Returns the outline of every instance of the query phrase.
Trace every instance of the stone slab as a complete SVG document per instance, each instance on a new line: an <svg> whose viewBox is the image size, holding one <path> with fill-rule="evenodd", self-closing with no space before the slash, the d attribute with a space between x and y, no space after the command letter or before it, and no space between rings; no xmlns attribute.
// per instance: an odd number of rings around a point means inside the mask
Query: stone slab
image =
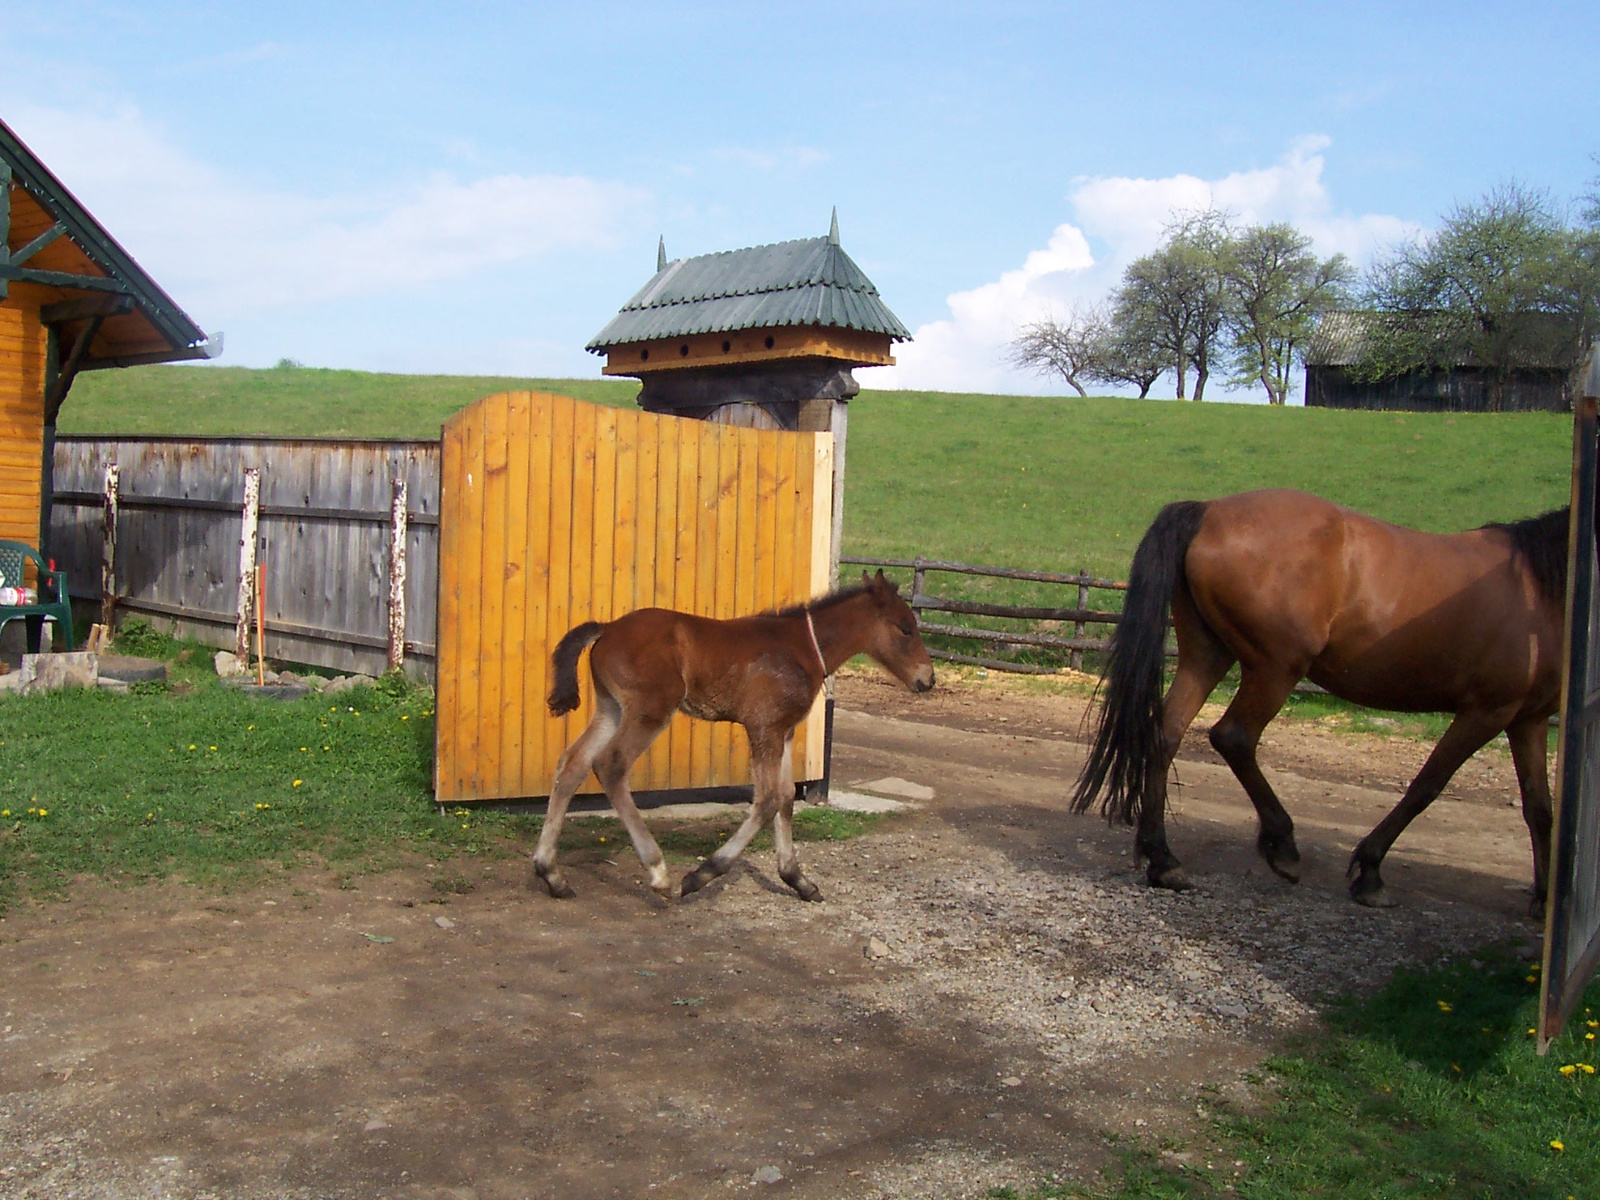
<svg viewBox="0 0 1600 1200"><path fill-rule="evenodd" d="M918 807L910 802L834 788L830 792L828 807L846 811L871 814L900 812Z"/></svg>
<svg viewBox="0 0 1600 1200"><path fill-rule="evenodd" d="M935 793L933 788L897 777L887 777L854 785L866 791L913 801L931 801L934 797Z"/></svg>

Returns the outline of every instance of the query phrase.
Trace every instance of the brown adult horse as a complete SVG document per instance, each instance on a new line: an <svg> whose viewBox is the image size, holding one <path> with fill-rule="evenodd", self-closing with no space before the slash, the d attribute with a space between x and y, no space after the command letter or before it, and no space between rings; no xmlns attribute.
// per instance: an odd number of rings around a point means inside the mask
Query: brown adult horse
<svg viewBox="0 0 1600 1200"><path fill-rule="evenodd" d="M1552 810L1546 763L1548 718L1559 706L1569 511L1447 535L1429 534L1391 525L1310 495L1276 489L1167 505L1146 533L1132 562L1123 616L1110 642L1100 723L1071 805L1082 813L1101 795L1105 815L1137 825L1136 846L1152 884L1181 890L1188 882L1164 835L1167 772L1187 726L1234 662L1242 668L1239 689L1209 738L1249 794L1259 819L1258 849L1275 872L1294 881L1299 874L1292 822L1256 764L1260 735L1302 677L1356 704L1401 711L1453 713L1455 717L1396 807L1356 847L1349 864L1351 898L1368 905L1386 904L1379 866L1396 837L1435 798L1463 762L1502 730L1508 734L1534 854L1534 912L1543 910ZM1176 676L1162 703L1163 640L1170 605L1179 649Z"/></svg>
<svg viewBox="0 0 1600 1200"><path fill-rule="evenodd" d="M556 864L557 839L569 801L592 767L659 894L670 895L671 885L660 849L639 814L628 787L628 771L678 710L702 720L739 722L747 730L755 788L750 814L729 840L682 880L682 894L690 894L726 872L767 821L773 820L780 877L805 900L821 900L820 889L801 872L792 837L794 786L791 752L794 727L807 715L826 677L855 654L868 654L914 692L932 689L935 675L913 612L881 571L861 584L787 610L729 620L710 619L657 608L638 610L608 624L586 622L569 631L553 654L555 682L547 703L554 716L579 707L577 660L591 642L590 671L596 694L595 713L587 728L561 755L533 863L553 898L570 898L574 893Z"/></svg>

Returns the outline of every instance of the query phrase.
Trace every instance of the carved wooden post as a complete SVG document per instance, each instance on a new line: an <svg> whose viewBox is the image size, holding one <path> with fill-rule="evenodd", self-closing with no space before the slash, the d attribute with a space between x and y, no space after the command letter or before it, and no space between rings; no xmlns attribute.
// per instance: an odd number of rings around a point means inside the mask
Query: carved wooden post
<svg viewBox="0 0 1600 1200"><path fill-rule="evenodd" d="M117 596L115 565L115 558L117 535L120 467L114 460L106 466L104 476L104 511L101 612L100 624L104 626L108 637L113 627L114 609Z"/></svg>
<svg viewBox="0 0 1600 1200"><path fill-rule="evenodd" d="M246 468L244 475L244 493L240 546L235 655L241 664L248 664L250 652L250 631L253 606L252 602L256 573L256 552L259 497L259 468Z"/></svg>
<svg viewBox="0 0 1600 1200"><path fill-rule="evenodd" d="M391 533L389 563L388 646L388 665L391 670L403 667L406 617L405 598L408 489L406 479L402 476L394 481L391 515Z"/></svg>

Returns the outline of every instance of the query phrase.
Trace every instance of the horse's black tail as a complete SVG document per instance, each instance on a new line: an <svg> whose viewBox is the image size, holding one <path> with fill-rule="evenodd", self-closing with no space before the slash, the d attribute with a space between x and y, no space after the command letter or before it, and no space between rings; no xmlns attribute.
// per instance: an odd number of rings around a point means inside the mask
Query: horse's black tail
<svg viewBox="0 0 1600 1200"><path fill-rule="evenodd" d="M602 634L606 627L604 623L589 621L576 626L561 639L553 653L554 685L547 699L549 711L554 716L561 716L576 710L581 702L577 672L577 664L584 650Z"/></svg>
<svg viewBox="0 0 1600 1200"><path fill-rule="evenodd" d="M1111 635L1102 682L1104 689L1100 719L1089 757L1077 781L1071 804L1073 812L1085 812L1099 796L1103 815L1131 825L1165 767L1162 688L1167 621L1173 592L1183 573L1185 556L1207 510L1204 501L1183 501L1165 505L1142 539L1132 561L1122 617Z"/></svg>

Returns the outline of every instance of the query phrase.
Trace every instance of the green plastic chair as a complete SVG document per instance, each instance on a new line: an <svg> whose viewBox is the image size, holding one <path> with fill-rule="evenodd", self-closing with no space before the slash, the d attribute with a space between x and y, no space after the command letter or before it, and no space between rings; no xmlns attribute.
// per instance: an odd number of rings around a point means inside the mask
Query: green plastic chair
<svg viewBox="0 0 1600 1200"><path fill-rule="evenodd" d="M38 653L43 618L53 618L63 634L68 652L74 648L72 614L63 573L50 570L37 551L27 544L0 540L0 587L21 587L24 583L26 565L30 560L34 564L39 603L23 605L0 605L0 628L15 618L41 618L28 623L27 648L29 653Z"/></svg>

